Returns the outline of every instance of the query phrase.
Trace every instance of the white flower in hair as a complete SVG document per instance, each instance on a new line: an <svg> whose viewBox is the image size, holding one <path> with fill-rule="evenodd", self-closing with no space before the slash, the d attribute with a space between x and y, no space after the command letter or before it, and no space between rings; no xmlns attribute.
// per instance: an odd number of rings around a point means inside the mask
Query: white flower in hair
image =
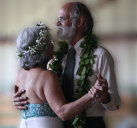
<svg viewBox="0 0 137 128"><path fill-rule="evenodd" d="M31 46L28 47L28 50L26 50L22 52L21 53L17 51L18 52L18 56L21 57L25 54L28 53L31 55L32 55L42 50L43 50L44 47L50 43L54 42L51 40L49 30L50 30L44 23L40 22L41 23L36 24L36 28L37 26L40 30L39 31L38 37L36 38L35 45Z"/></svg>

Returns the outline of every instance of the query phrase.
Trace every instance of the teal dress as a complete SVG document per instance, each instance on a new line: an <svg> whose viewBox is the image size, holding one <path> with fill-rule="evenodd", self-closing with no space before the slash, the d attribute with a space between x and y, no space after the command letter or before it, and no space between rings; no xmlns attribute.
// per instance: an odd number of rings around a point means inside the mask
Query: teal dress
<svg viewBox="0 0 137 128"><path fill-rule="evenodd" d="M46 102L42 104L29 104L25 106L27 106L27 110L22 110L21 113L23 119L26 119L32 117L44 116L55 117L57 116L51 108L47 102Z"/></svg>
<svg viewBox="0 0 137 128"><path fill-rule="evenodd" d="M21 121L20 128L63 128L63 121L58 117L57 116L51 108L47 102L46 102L42 104L29 104L25 106L27 106L27 110L22 110L21 113L22 120Z"/></svg>

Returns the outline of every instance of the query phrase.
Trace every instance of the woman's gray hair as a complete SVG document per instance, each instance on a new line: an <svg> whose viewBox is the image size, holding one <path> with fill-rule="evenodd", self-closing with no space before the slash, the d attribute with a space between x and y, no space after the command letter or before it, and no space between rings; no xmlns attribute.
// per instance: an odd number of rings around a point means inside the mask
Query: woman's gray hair
<svg viewBox="0 0 137 128"><path fill-rule="evenodd" d="M25 52L28 51L29 51L29 47L34 46L36 45L36 41L39 35L39 33L41 29L41 27L37 26L33 26L35 27L29 27L22 30L19 34L17 38L17 49L18 53L22 54L22 56L20 58L20 66L25 69L28 70L35 67L39 67L46 68L46 65L49 60L48 55L48 50L50 46L51 41L50 38L51 37L46 38L46 40L43 40L42 43L44 42L46 45L40 50L34 54L30 54L30 52ZM51 35L46 35L48 36L50 36Z"/></svg>
<svg viewBox="0 0 137 128"><path fill-rule="evenodd" d="M78 2L70 2L73 4L73 8L71 12L70 11L70 16L73 17L79 18L79 16L83 16L84 18L84 27L83 25L84 33L83 31L84 35L85 35L90 32L92 32L93 27L94 23L93 18L89 10L86 6L87 5L82 4L84 3Z"/></svg>

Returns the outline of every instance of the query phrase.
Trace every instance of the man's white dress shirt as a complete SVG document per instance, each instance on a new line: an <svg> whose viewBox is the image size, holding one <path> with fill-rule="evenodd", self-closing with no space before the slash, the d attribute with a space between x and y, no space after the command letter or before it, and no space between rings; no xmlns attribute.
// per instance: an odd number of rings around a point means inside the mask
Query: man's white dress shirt
<svg viewBox="0 0 137 128"><path fill-rule="evenodd" d="M105 112L106 109L111 110L116 110L117 108L117 106L119 106L121 101L118 93L116 79L114 69L114 62L112 57L108 51L104 48L100 46L99 46L95 49L94 54L95 55L96 55L95 59L95 63L93 65L93 69L94 73L89 79L91 83L91 87L94 86L95 83L97 79L97 74L99 73L106 79L107 79L108 84L109 88L109 93L111 96L111 102L107 104L98 103L96 100L91 101L91 103L87 106L86 111L86 116L89 117L95 117L104 116ZM80 44L83 40L85 38L81 38L74 46L74 47L76 51L75 59L76 57L74 72L74 87L76 90L77 86L77 81L79 78L80 77L76 75L79 65L80 57L80 55L82 48L80 48ZM67 56L66 54L63 59L62 64L63 70L64 70L66 62ZM69 48L71 47L70 45Z"/></svg>

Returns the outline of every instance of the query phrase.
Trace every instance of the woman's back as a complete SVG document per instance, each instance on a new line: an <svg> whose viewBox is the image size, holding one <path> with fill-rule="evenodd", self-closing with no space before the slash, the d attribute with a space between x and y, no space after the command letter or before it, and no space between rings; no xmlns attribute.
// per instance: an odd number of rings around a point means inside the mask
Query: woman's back
<svg viewBox="0 0 137 128"><path fill-rule="evenodd" d="M46 71L40 68L35 68L28 70L20 69L18 73L17 82L16 84L19 86L19 89L25 89L26 91L25 97L26 95L29 99L29 103L31 103L27 105L27 110L22 110L22 118L23 118L21 123L21 127L19 128L25 128L28 126L30 126L34 128L57 128L55 127L61 128L63 127L63 123L62 123L61 119L58 118L49 105L44 95L44 91L43 90L44 86L46 86L45 82L47 79L48 78L44 77L46 73L50 72L51 71Z"/></svg>
<svg viewBox="0 0 137 128"><path fill-rule="evenodd" d="M42 76L43 72L48 72L46 71L41 68L33 68L29 70L20 69L17 75L17 80L16 84L18 85L20 90L23 89L27 90L26 91L25 96L27 96L29 99L29 103L32 104L38 104L46 102L46 98L45 98L43 90L43 86L45 85L46 78L43 78Z"/></svg>

